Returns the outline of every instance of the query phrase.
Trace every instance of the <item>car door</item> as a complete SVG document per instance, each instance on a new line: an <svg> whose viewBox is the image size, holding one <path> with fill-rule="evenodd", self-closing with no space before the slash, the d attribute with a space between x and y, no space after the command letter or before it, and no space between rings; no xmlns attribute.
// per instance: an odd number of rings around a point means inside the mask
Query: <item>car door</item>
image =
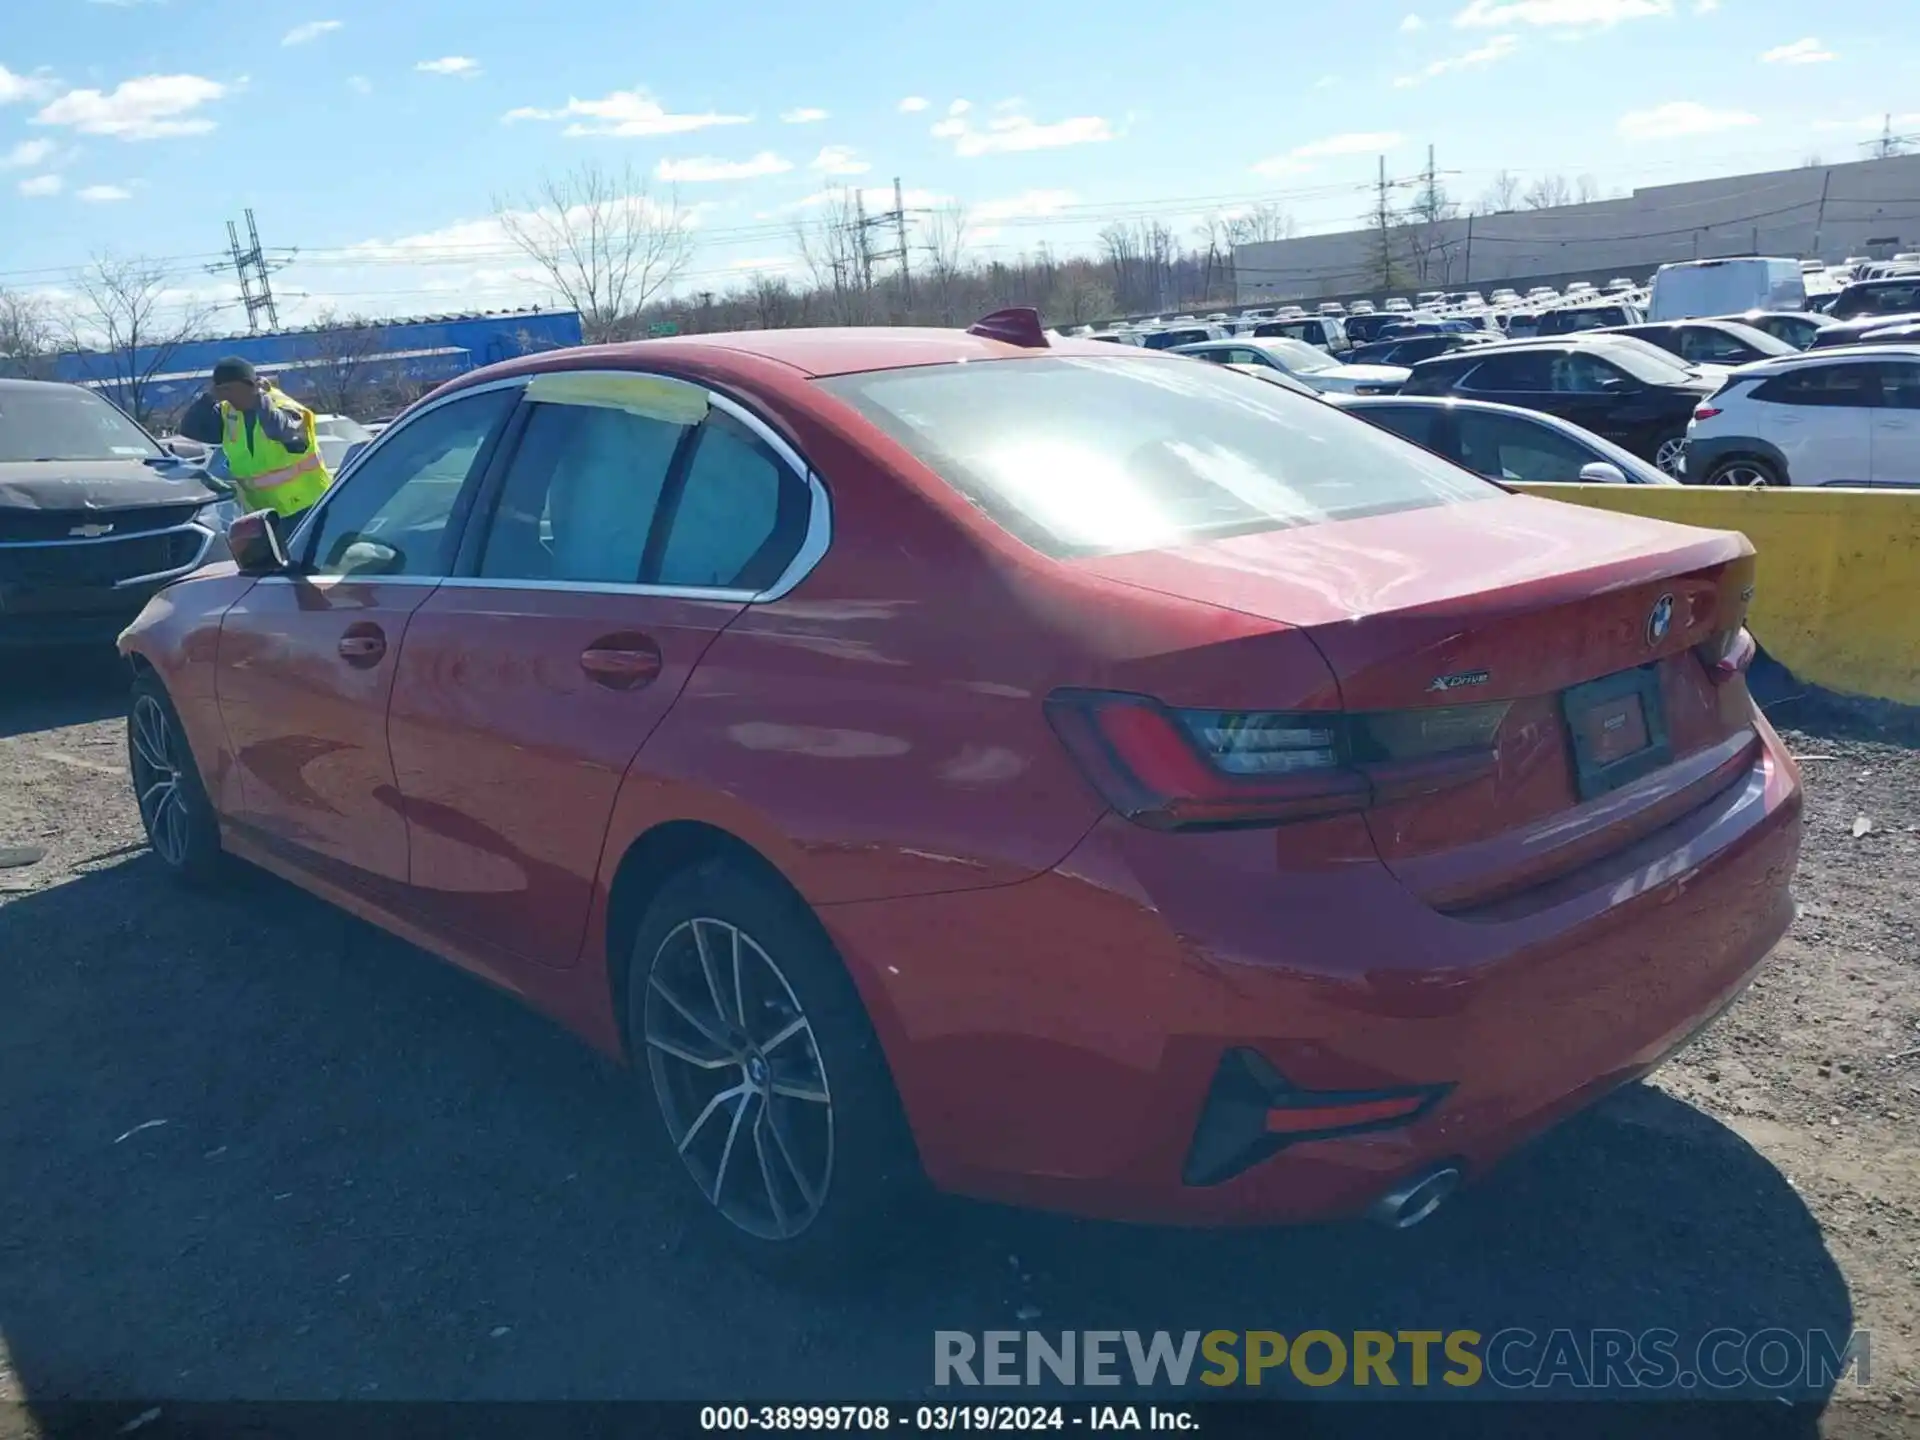
<svg viewBox="0 0 1920 1440"><path fill-rule="evenodd" d="M1589 351L1572 350L1556 357L1553 365L1554 397L1552 405L1540 407L1610 440L1638 449L1645 444L1643 383Z"/></svg>
<svg viewBox="0 0 1920 1440"><path fill-rule="evenodd" d="M564 968L577 959L610 813L628 764L674 703L705 650L754 594L774 583L799 549L812 513L809 481L773 436L738 407L693 385L648 375L566 372L537 378L527 391L523 415L487 479L457 570L416 612L400 655L387 732L411 841L410 900L422 922L455 938L480 939L535 964Z"/></svg>
<svg viewBox="0 0 1920 1440"><path fill-rule="evenodd" d="M448 570L472 486L516 401L517 385L455 395L396 426L341 480L290 539L296 573L262 578L225 613L215 662L218 706L238 765L234 820L269 850L344 883L363 886L406 881L407 841L387 746L386 717L397 657L410 619Z"/></svg>
<svg viewBox="0 0 1920 1440"><path fill-rule="evenodd" d="M1459 462L1481 475L1497 480L1528 482L1579 483L1581 468L1604 457L1589 450L1547 423L1522 416L1464 407L1454 413Z"/></svg>
<svg viewBox="0 0 1920 1440"><path fill-rule="evenodd" d="M1871 480L1878 485L1920 486L1920 359L1884 359L1876 365L1880 381L1880 405L1871 412Z"/></svg>
<svg viewBox="0 0 1920 1440"><path fill-rule="evenodd" d="M1838 359L1831 362L1798 365L1761 383L1753 392L1756 437L1769 443L1780 453L1792 484L1858 484L1872 477L1873 420L1880 404L1880 379L1874 360Z"/></svg>

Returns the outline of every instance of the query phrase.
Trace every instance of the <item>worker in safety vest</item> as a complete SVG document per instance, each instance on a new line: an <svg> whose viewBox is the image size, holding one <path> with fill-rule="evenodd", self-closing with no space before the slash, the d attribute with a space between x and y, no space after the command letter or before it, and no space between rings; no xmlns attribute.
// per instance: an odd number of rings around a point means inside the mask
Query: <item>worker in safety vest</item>
<svg viewBox="0 0 1920 1440"><path fill-rule="evenodd" d="M221 445L228 477L244 510L271 510L288 519L310 508L333 483L320 454L313 413L258 375L248 360L230 357L215 364L210 390L212 415L196 403L193 429L211 431L211 421L217 417L220 433L188 433L187 423L181 429L189 438Z"/></svg>

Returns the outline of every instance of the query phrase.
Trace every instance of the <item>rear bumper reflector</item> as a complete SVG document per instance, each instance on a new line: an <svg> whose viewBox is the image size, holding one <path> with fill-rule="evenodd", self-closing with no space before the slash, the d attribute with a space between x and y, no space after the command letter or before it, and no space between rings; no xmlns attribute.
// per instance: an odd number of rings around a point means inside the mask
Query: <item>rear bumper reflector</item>
<svg viewBox="0 0 1920 1440"><path fill-rule="evenodd" d="M1257 1051L1238 1047L1223 1055L1198 1121L1183 1172L1183 1183L1196 1186L1220 1184L1292 1144L1355 1134L1409 1124L1432 1109L1451 1086L1443 1085L1360 1091L1315 1091L1295 1088Z"/></svg>

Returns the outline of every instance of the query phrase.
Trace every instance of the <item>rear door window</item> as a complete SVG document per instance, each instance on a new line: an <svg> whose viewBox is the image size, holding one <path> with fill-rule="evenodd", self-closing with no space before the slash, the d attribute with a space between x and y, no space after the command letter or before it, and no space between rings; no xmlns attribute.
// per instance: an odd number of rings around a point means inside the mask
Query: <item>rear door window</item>
<svg viewBox="0 0 1920 1440"><path fill-rule="evenodd" d="M1532 351L1524 353L1489 357L1473 368L1460 384L1460 389L1494 393L1544 393L1553 390L1555 353L1549 351Z"/></svg>
<svg viewBox="0 0 1920 1440"><path fill-rule="evenodd" d="M1437 407L1403 405L1399 406L1370 406L1352 411L1368 422L1382 427L1414 443L1429 449L1439 449L1438 437L1441 409Z"/></svg>
<svg viewBox="0 0 1920 1440"><path fill-rule="evenodd" d="M1551 427L1516 416L1465 409L1456 414L1461 462L1477 473L1506 481L1577 482L1582 467L1598 458Z"/></svg>
<svg viewBox="0 0 1920 1440"><path fill-rule="evenodd" d="M657 568L657 583L669 586L759 591L775 583L803 543L811 508L811 493L805 480L783 461L765 441L732 416L715 409L702 424L683 483L663 509L664 542Z"/></svg>
<svg viewBox="0 0 1920 1440"><path fill-rule="evenodd" d="M1764 402L1787 405L1838 408L1866 408L1878 404L1880 387L1876 367L1870 364L1801 366L1763 382L1754 392L1754 398Z"/></svg>
<svg viewBox="0 0 1920 1440"><path fill-rule="evenodd" d="M963 365L949 364L830 377L816 383L854 406L1004 528L1045 553L1061 557L1169 547L1214 537L1495 497L1500 493L1459 469L1337 409L1217 369L1140 360L1051 357Z"/></svg>

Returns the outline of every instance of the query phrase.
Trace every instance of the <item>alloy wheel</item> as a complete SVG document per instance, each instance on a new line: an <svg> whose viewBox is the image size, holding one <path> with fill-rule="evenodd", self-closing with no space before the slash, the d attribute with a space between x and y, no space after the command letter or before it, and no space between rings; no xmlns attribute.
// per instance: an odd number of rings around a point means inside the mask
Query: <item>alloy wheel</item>
<svg viewBox="0 0 1920 1440"><path fill-rule="evenodd" d="M174 727L164 707L152 695L137 696L129 721L133 778L138 806L153 849L166 864L178 868L185 864L189 851L190 831L186 789L180 764Z"/></svg>
<svg viewBox="0 0 1920 1440"><path fill-rule="evenodd" d="M1686 445L1683 439L1673 438L1662 442L1657 448L1654 460L1657 468L1668 475L1677 476L1681 473L1680 464Z"/></svg>
<svg viewBox="0 0 1920 1440"><path fill-rule="evenodd" d="M810 1023L784 973L764 948L737 926L717 918L696 918L681 923L665 937L654 956L647 981L644 1035L652 1081L671 1140L703 1195L737 1228L761 1239L788 1240L802 1233L820 1213L831 1181L834 1152L833 1105L823 1061Z"/></svg>
<svg viewBox="0 0 1920 1440"><path fill-rule="evenodd" d="M1737 462L1722 468L1716 475L1714 484L1742 488L1764 488L1768 483L1767 475L1755 466Z"/></svg>

